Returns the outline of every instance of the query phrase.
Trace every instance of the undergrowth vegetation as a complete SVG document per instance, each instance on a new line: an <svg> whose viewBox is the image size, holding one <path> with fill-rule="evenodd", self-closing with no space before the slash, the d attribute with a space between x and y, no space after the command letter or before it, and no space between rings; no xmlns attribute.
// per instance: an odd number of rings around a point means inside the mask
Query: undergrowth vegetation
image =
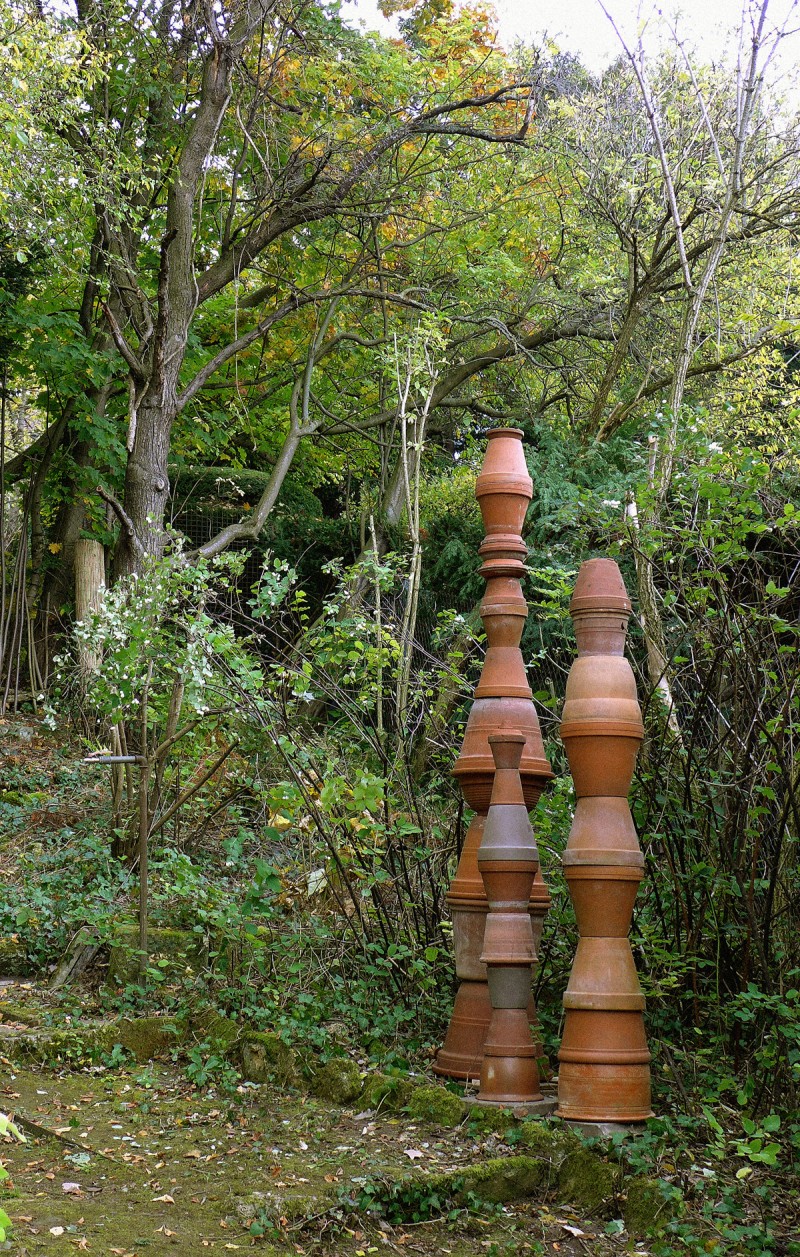
<svg viewBox="0 0 800 1257"><path fill-rule="evenodd" d="M318 614L289 562L269 557L252 590L242 582L243 559L188 566L178 539L140 578L119 582L62 657L49 697L51 733L27 729L28 745L6 759L0 810L15 853L0 890L0 927L39 972L51 969L77 937L102 944L100 957L127 952L141 968L116 961L98 992L107 1013L162 1009L181 1019L204 1010L315 1050L322 1061L351 1052L389 1072L423 1068L445 1029L453 992L450 928L443 900L469 819L451 775L483 650L475 609L422 609L414 634L404 633L407 568L402 553L331 571L334 589ZM623 1153L630 1167L663 1175L669 1232L653 1252L772 1252L769 1226L751 1220L800 1155L800 972L796 944L798 916L796 740L800 699L796 579L800 558L794 471L757 455L689 451L658 529L630 529L620 511L605 527L605 552L616 553L632 588L636 557L652 564L664 622L673 717L649 682L642 634L634 621L628 647L639 677L647 733L630 800L649 871L637 903L631 938L647 999L657 1118ZM553 895L534 986L548 1050L557 1051L561 1001L577 939L560 864L575 801L555 725L573 652L567 606L588 517L597 519L597 493L574 488L572 530L558 535L532 511L527 658L549 755L559 774L533 816L546 879ZM195 1085L234 1093L238 1076L211 1034L191 1048L185 1067ZM147 833L149 954L142 956L134 923L140 908L141 816ZM464 553L439 546L438 584L458 583ZM402 722L397 721L397 678L410 662L412 680ZM464 497L460 475L450 489L456 511ZM462 512L466 546L476 521ZM700 1201L697 1174L710 1189Z"/></svg>

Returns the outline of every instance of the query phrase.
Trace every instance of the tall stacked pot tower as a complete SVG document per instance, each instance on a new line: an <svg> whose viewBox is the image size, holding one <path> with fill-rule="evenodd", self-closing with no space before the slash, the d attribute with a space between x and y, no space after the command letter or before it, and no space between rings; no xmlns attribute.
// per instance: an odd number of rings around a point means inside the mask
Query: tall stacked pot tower
<svg viewBox="0 0 800 1257"><path fill-rule="evenodd" d="M581 565L570 608L577 642L577 658L569 674L561 730L577 796L575 815L563 861L580 937L566 993L564 1031L559 1055L558 1114L568 1120L603 1123L642 1121L651 1115L649 1059L643 1019L644 1002L628 937L633 908L644 865L628 803L636 755L642 741L643 727L632 669L623 654L631 605L617 564L610 559L592 559Z"/></svg>
<svg viewBox="0 0 800 1257"><path fill-rule="evenodd" d="M528 474L519 429L501 428L489 432L486 456L475 487L486 534L480 550L487 587L480 611L487 638L486 657L467 724L461 751L453 770L473 815L454 880L446 898L452 914L456 971L460 982L445 1042L433 1067L437 1074L462 1079L479 1078L492 1010L486 965L482 958L486 920L489 906L477 859L491 800L495 769L489 736L513 730L523 737L518 769L525 806L530 811L553 774L545 757L540 729L519 645L528 610L520 585L527 550L520 533L532 494L532 481ZM535 948L538 944L550 898L538 869L528 901ZM542 1056L533 1001L528 999L528 1017L533 1026L535 1053Z"/></svg>

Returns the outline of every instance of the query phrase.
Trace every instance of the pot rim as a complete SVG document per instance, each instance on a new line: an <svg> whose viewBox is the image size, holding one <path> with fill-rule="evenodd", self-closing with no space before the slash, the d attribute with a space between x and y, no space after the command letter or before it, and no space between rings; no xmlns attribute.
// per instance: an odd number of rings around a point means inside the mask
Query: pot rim
<svg viewBox="0 0 800 1257"><path fill-rule="evenodd" d="M644 738L644 727L642 721L638 724L628 721L614 720L601 717L595 719L584 718L579 721L566 721L559 726L560 737L596 737L601 736L631 738L640 741Z"/></svg>
<svg viewBox="0 0 800 1257"><path fill-rule="evenodd" d="M645 996L641 993L630 993L614 991L572 991L568 989L562 997L562 1005L565 1009L596 1010L612 1012L617 1011L644 1011L646 1007Z"/></svg>
<svg viewBox="0 0 800 1257"><path fill-rule="evenodd" d="M632 848L611 848L589 847L571 848L567 847L561 854L563 867L602 867L610 869L617 867L627 867L643 869L645 864L644 856L641 850ZM611 876L610 872L605 876Z"/></svg>

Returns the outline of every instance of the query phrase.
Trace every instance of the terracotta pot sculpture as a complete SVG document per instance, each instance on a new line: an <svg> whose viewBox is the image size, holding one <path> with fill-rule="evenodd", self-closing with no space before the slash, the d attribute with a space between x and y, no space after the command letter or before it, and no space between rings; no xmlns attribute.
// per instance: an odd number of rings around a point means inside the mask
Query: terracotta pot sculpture
<svg viewBox="0 0 800 1257"><path fill-rule="evenodd" d="M487 588L480 610L487 637L486 658L467 725L461 751L453 771L474 814L447 898L453 922L456 971L460 984L445 1041L433 1069L439 1075L462 1079L478 1079L492 1010L485 963L481 960L488 903L477 860L493 788L495 767L488 736L512 727L525 737L519 769L526 809L534 808L542 790L553 775L547 761L519 644L528 610L520 586L526 549L519 533L533 492L518 429L502 428L490 432L483 467L475 488L487 534L480 548ZM529 909L534 938L541 938L543 920L552 900L538 871L530 894ZM532 998L527 1006L538 1058L544 1058Z"/></svg>
<svg viewBox="0 0 800 1257"><path fill-rule="evenodd" d="M539 862L518 768L527 736L510 729L489 736L496 768L492 797L477 858L489 905L481 959L487 967L492 1013L484 1048L477 1103L498 1107L536 1105L544 1101L539 1086L539 1071L527 1011L531 985L532 967L537 959L529 906L535 873Z"/></svg>
<svg viewBox="0 0 800 1257"><path fill-rule="evenodd" d="M582 564L570 606L579 652L569 675L561 728L577 796L575 816L563 858L565 874L574 906L580 939L563 1004L566 1011L562 1044L559 1054L558 1114L568 1120L605 1123L642 1121L651 1115L649 1061L643 1018L644 1001L627 935L644 864L627 801L643 729L632 670L623 655L630 605L618 567L612 560L596 559Z"/></svg>

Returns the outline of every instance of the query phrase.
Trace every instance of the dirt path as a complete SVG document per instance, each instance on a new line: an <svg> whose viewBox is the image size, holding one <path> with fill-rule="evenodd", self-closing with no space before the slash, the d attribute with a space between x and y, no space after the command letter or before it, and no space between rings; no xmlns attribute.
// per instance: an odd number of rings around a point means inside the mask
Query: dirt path
<svg viewBox="0 0 800 1257"><path fill-rule="evenodd" d="M233 1099L192 1090L178 1068L161 1063L118 1072L59 1072L6 1067L0 1109L19 1113L74 1144L28 1132L28 1143L2 1149L16 1194L3 1203L15 1223L13 1251L23 1254L90 1252L118 1257L160 1257L181 1250L192 1257L214 1249L221 1254L253 1247L296 1253L365 1253L385 1251L459 1255L508 1253L607 1254L625 1249L602 1233L603 1227L538 1202L457 1211L453 1217L394 1222L352 1214L345 1203L373 1190L382 1181L396 1182L414 1167L449 1170L510 1151L497 1136L474 1138L465 1127L446 1131L368 1112L357 1114L268 1086L245 1085ZM250 1233L263 1227L263 1238Z"/></svg>

